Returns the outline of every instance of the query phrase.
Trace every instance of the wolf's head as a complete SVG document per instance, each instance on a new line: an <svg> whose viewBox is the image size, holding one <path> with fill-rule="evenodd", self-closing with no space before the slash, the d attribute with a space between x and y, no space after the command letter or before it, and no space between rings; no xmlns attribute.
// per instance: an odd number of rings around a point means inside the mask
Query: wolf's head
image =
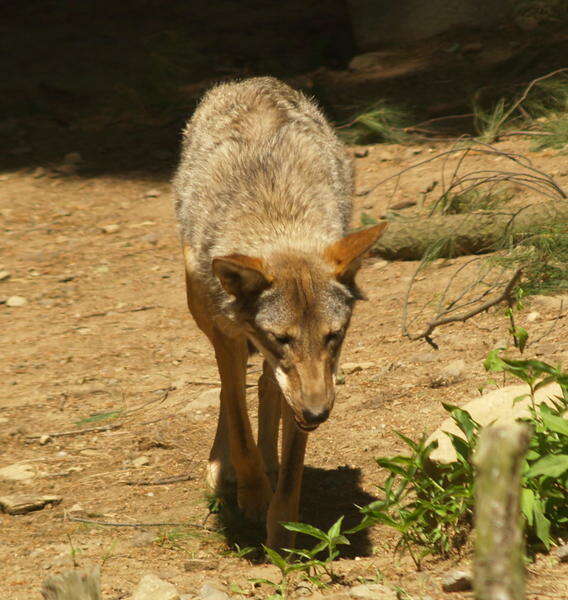
<svg viewBox="0 0 568 600"><path fill-rule="evenodd" d="M212 266L224 289L235 298L234 305L235 313L249 339L270 363L286 400L293 411L298 426L305 431L312 431L329 416L335 397L333 377L336 370L340 351L350 320L355 301L363 297L355 282L355 277L363 258L386 227L385 223L348 235L316 254L287 250L276 252L264 259L237 254L214 258Z"/></svg>

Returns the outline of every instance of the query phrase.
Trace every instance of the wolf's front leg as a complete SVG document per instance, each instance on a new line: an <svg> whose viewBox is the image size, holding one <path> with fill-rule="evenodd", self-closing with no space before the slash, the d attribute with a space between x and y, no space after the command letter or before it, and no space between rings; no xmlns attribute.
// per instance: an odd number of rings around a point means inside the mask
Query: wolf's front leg
<svg viewBox="0 0 568 600"><path fill-rule="evenodd" d="M267 546L274 549L293 547L295 542L295 534L281 527L280 522L298 521L299 515L299 505L305 453L308 434L302 431L296 426L292 411L286 401L282 398L283 435L282 454L277 488L268 510L267 525Z"/></svg>
<svg viewBox="0 0 568 600"><path fill-rule="evenodd" d="M272 489L266 473L261 455L254 440L247 412L245 395L246 365L248 354L246 338L234 339L230 338L216 329L212 341L214 346L221 380L221 417L225 410L228 427L228 445L231 462L235 471L237 483L237 498L239 506L247 517L254 520L263 520L272 495Z"/></svg>
<svg viewBox="0 0 568 600"><path fill-rule="evenodd" d="M278 477L278 442L282 395L280 388L274 377L273 371L268 362L264 359L263 371L258 383L259 407L258 438L258 445L263 458L267 473L273 487L276 488Z"/></svg>

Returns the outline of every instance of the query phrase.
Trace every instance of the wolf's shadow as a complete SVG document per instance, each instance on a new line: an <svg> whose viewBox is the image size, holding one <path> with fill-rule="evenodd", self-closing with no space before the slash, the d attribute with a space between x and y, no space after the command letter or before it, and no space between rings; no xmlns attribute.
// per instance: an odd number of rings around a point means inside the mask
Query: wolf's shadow
<svg viewBox="0 0 568 600"><path fill-rule="evenodd" d="M377 499L360 488L361 472L360 468L342 467L334 469L324 469L306 466L304 471L300 512L300 521L327 531L339 517L344 516L342 531L348 530L360 523L362 517L357 506L364 506ZM248 522L236 508L235 497L224 499L217 517L218 523L230 547L237 550L247 547L258 547L265 542L265 526ZM340 546L341 556L351 558L358 556L369 556L373 549L366 529L356 533L347 535L351 545ZM312 548L318 541L306 535L297 535L296 548Z"/></svg>

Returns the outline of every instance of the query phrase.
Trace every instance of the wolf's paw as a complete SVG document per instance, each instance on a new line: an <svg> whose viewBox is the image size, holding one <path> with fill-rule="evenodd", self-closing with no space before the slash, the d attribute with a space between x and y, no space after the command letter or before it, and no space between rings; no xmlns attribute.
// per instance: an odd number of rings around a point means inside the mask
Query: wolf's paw
<svg viewBox="0 0 568 600"><path fill-rule="evenodd" d="M207 486L212 493L218 496L224 496L234 492L236 481L235 472L231 464L226 465L217 460L212 460L208 462L206 477Z"/></svg>
<svg viewBox="0 0 568 600"><path fill-rule="evenodd" d="M237 490L237 498L239 507L246 517L252 521L258 522L264 520L273 494L271 485L265 474L257 480L248 481L245 485L238 485Z"/></svg>

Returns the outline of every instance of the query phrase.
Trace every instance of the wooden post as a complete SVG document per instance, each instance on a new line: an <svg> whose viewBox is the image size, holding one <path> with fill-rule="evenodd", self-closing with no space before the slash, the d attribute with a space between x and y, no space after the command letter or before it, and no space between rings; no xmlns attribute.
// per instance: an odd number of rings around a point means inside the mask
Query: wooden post
<svg viewBox="0 0 568 600"><path fill-rule="evenodd" d="M476 533L474 575L475 600L525 600L524 575L524 553L523 530L520 512L520 478L523 461L530 437L529 428L517 423L506 426L488 426L481 433L478 450L475 457L477 471L475 499L475 527Z"/></svg>
<svg viewBox="0 0 568 600"><path fill-rule="evenodd" d="M41 592L43 596L44 600L102 600L100 585L100 575L99 568L95 567L90 572L74 570L69 570L59 575L48 578L44 581Z"/></svg>

